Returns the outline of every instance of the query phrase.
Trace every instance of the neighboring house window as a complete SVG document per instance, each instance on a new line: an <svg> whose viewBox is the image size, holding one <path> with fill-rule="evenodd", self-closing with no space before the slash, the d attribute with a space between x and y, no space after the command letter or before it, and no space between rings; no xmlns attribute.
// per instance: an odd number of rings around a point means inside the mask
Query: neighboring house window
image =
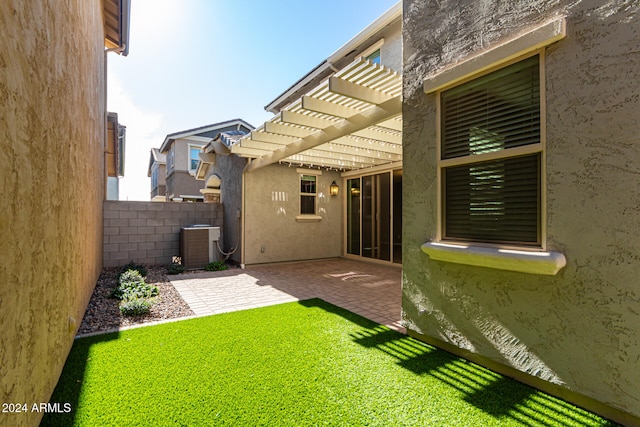
<svg viewBox="0 0 640 427"><path fill-rule="evenodd" d="M152 167L151 181L151 185L152 189L156 189L158 186L158 165L156 164L155 163Z"/></svg>
<svg viewBox="0 0 640 427"><path fill-rule="evenodd" d="M311 175L301 175L300 182L300 214L303 215L309 214L310 215L315 215L316 211L316 182L317 176Z"/></svg>
<svg viewBox="0 0 640 427"><path fill-rule="evenodd" d="M174 168L175 154L175 144L171 144L168 155L167 156L167 162L168 170L172 170Z"/></svg>
<svg viewBox="0 0 640 427"><path fill-rule="evenodd" d="M366 57L366 59L371 61L375 64L381 64L381 58L380 49L378 49Z"/></svg>
<svg viewBox="0 0 640 427"><path fill-rule="evenodd" d="M199 154L201 151L201 147L197 146L189 145L189 172L194 174L198 166L199 160Z"/></svg>
<svg viewBox="0 0 640 427"><path fill-rule="evenodd" d="M441 181L441 232L443 240L536 246L541 246L542 178L543 144L541 138L541 106L540 55L535 55L446 90L439 92L440 124L440 158L438 163Z"/></svg>

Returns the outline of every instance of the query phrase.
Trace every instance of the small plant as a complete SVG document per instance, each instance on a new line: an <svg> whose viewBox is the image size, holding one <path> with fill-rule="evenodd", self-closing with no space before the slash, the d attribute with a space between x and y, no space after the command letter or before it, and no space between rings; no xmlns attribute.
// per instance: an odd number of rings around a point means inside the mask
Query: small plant
<svg viewBox="0 0 640 427"><path fill-rule="evenodd" d="M121 273L118 279L118 284L112 293L112 296L121 300L119 307L121 313L126 316L137 316L149 313L151 306L156 302L152 297L157 296L159 291L157 286L146 283L141 273L138 270L132 269Z"/></svg>
<svg viewBox="0 0 640 427"><path fill-rule="evenodd" d="M134 263L133 261L132 261L127 264L123 266L118 276L118 281L122 274L130 270L133 270L139 272L142 277L146 277L148 272L144 265Z"/></svg>
<svg viewBox="0 0 640 427"><path fill-rule="evenodd" d="M167 266L167 274L173 275L182 273L185 271L185 267L179 263L175 262L173 262Z"/></svg>
<svg viewBox="0 0 640 427"><path fill-rule="evenodd" d="M228 269L228 266L223 262L225 261L214 261L206 265L205 270L210 271L220 271Z"/></svg>
<svg viewBox="0 0 640 427"><path fill-rule="evenodd" d="M143 315L149 313L150 309L154 302L153 299L141 298L124 299L119 305L120 312L125 316L138 316Z"/></svg>
<svg viewBox="0 0 640 427"><path fill-rule="evenodd" d="M147 284L141 274L136 270L128 270L121 274L118 280L119 283L112 293L113 297L123 300L139 298L149 298L158 295L158 290L157 286L151 284Z"/></svg>

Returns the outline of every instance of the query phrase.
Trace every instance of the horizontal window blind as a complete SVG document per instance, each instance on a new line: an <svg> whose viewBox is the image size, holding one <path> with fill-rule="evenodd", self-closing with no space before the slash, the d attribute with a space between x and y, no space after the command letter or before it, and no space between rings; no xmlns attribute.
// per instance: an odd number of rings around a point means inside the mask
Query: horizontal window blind
<svg viewBox="0 0 640 427"><path fill-rule="evenodd" d="M441 93L442 160L477 154L481 154L540 142L540 96L539 57L536 55Z"/></svg>
<svg viewBox="0 0 640 427"><path fill-rule="evenodd" d="M444 170L445 216L444 234L447 239L496 243L514 243L528 245L535 245L539 243L540 169L540 152L532 155L449 167Z"/></svg>
<svg viewBox="0 0 640 427"><path fill-rule="evenodd" d="M316 188L316 176L310 175L302 175L300 182L300 214L315 214Z"/></svg>

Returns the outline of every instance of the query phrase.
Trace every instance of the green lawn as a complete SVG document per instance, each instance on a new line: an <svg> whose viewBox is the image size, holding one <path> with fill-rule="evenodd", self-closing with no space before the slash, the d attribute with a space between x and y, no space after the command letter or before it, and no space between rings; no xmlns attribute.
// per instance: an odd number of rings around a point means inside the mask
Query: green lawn
<svg viewBox="0 0 640 427"><path fill-rule="evenodd" d="M551 425L570 426L610 425L607 421L585 411L320 300L316 299L147 327L76 340L51 402L71 403L73 410L70 414L47 414L41 425L126 426L255 426L295 426L316 425L339 426L438 426Z"/></svg>

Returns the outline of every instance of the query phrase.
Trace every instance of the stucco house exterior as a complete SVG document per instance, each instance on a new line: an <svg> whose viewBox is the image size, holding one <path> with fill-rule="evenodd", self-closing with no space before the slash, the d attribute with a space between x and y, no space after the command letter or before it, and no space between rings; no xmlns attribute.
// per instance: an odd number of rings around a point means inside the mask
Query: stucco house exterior
<svg viewBox="0 0 640 427"><path fill-rule="evenodd" d="M37 403L49 401L102 268L103 204L106 195L108 158L105 62L110 51L126 55L128 48L128 0L86 0L67 3L62 8L60 2L44 1L34 2L0 1L0 37L4 43L0 55L0 139L4 147L0 151L0 185L10 194L0 208L0 247L3 255L0 264L0 400L4 403ZM0 425L35 426L39 424L43 412L9 413L1 411Z"/></svg>
<svg viewBox="0 0 640 427"><path fill-rule="evenodd" d="M166 202L201 202L205 199L200 190L203 184L195 178L195 173L198 165L201 148L221 132L241 129L247 132L254 127L240 119L235 119L168 134L159 149L160 153L165 156L166 172L165 180L166 188ZM152 179L152 194L154 183Z"/></svg>
<svg viewBox="0 0 640 427"><path fill-rule="evenodd" d="M405 0L403 24L403 138L404 160L403 217L403 319L411 335L576 403L626 425L640 425L640 291L637 278L640 267L640 190L638 176L640 169L640 53L640 9L637 2L567 0L507 2L483 0L426 2Z"/></svg>
<svg viewBox="0 0 640 427"><path fill-rule="evenodd" d="M401 7L398 3L266 106L276 116L244 136L224 135L205 149L211 166L200 178L206 180L215 173L219 181L221 198L225 212L225 228L236 223L239 231L231 230L232 236L225 235L225 242L238 242L231 259L243 265L327 258L344 256L399 265L402 257L401 235L402 161L401 72L402 68Z"/></svg>
<svg viewBox="0 0 640 427"><path fill-rule="evenodd" d="M202 182L203 186L200 190L204 197L205 203L221 203L223 207L223 226L221 230L223 245L220 249L220 258L232 261L237 264L241 264L241 215L243 199L242 184L242 175L247 160L230 154L228 149L238 142L241 137L247 135L250 131L240 129L220 133L211 141L202 148L199 165L196 171L196 178Z"/></svg>
<svg viewBox="0 0 640 427"><path fill-rule="evenodd" d="M150 199L152 201L166 202L166 155L162 154L158 148L152 148L150 152L150 157L148 171L147 175L150 179L151 184Z"/></svg>

